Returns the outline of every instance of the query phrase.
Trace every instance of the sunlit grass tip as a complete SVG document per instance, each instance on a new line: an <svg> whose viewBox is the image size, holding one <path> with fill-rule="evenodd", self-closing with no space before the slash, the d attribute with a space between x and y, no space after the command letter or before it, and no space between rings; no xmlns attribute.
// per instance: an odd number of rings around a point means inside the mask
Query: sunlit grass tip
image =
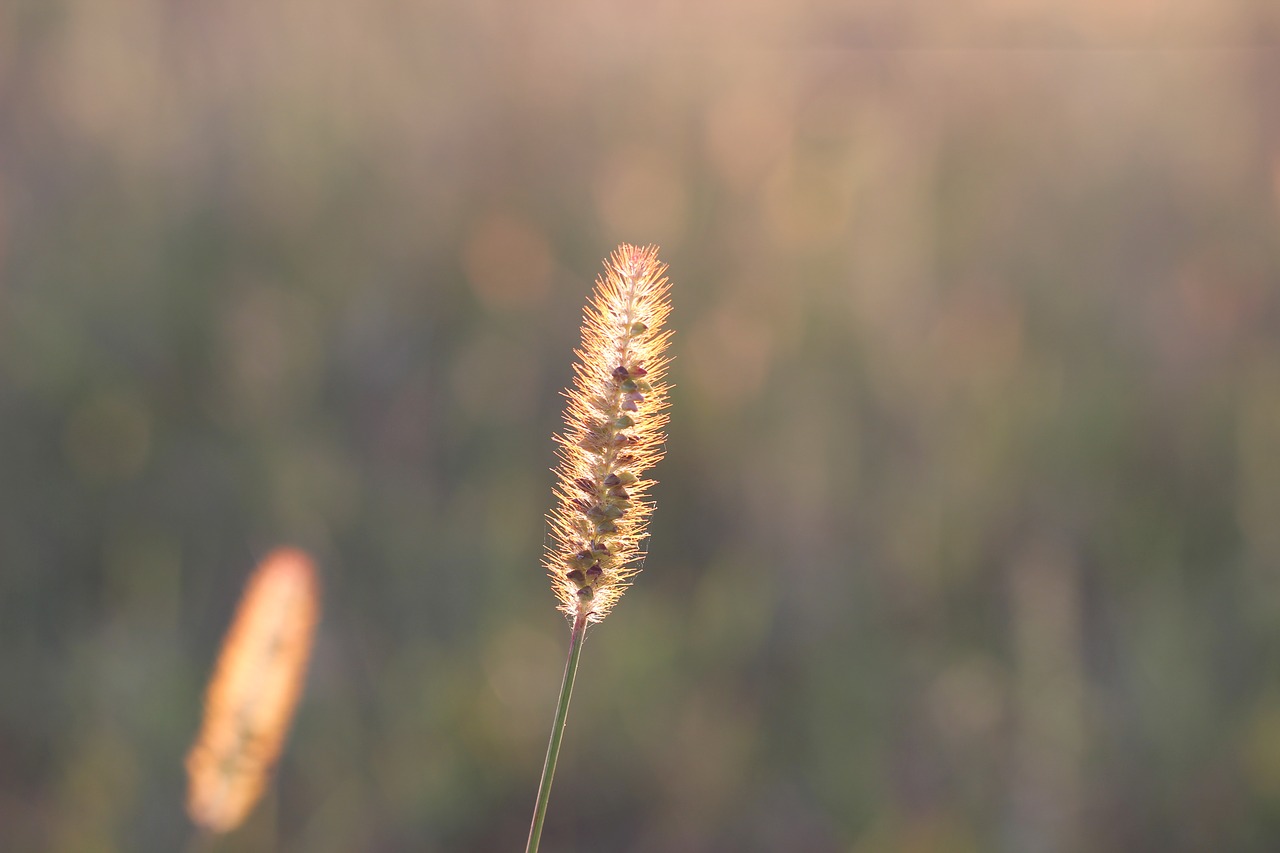
<svg viewBox="0 0 1280 853"><path fill-rule="evenodd" d="M662 457L665 438L667 387L664 378L669 359L664 356L671 334L662 327L670 310L667 266L658 261L656 246L638 247L624 244L612 253L585 309L573 385L566 391L565 434L556 436L560 461L557 467L556 504L549 517L552 535L544 561L562 610L572 619L584 614L593 623L607 615L637 571L652 504L644 499L653 483L644 473Z"/></svg>
<svg viewBox="0 0 1280 853"><path fill-rule="evenodd" d="M280 753L303 685L319 609L319 584L314 564L307 554L297 549L283 548L266 555L248 581L207 690L203 725L185 763L189 777L188 812L194 823L209 833L226 833L240 825L258 800Z"/></svg>

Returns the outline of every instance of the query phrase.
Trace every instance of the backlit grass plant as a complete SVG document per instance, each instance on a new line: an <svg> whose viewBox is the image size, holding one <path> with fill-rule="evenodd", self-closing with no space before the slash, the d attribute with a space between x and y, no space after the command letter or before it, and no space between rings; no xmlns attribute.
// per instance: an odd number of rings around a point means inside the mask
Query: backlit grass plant
<svg viewBox="0 0 1280 853"><path fill-rule="evenodd" d="M527 852L538 848L580 654L588 625L605 618L639 569L652 504L645 499L652 482L645 472L662 458L667 418L666 351L671 333L662 328L670 309L665 265L657 260L657 247L621 246L611 255L586 307L572 386L566 393L565 432L555 437L559 447L555 504L549 518L552 534L544 562L561 609L571 622L570 648L527 844Z"/></svg>
<svg viewBox="0 0 1280 853"><path fill-rule="evenodd" d="M246 585L208 687L203 724L185 763L189 776L188 813L205 838L229 832L240 826L260 798L283 746L303 685L320 608L319 581L312 559L300 549L280 548L265 556Z"/></svg>

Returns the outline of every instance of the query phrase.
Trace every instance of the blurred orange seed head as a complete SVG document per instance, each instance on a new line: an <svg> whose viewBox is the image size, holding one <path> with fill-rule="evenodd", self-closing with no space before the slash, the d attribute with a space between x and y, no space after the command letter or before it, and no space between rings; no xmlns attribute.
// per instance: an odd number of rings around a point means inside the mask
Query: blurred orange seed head
<svg viewBox="0 0 1280 853"><path fill-rule="evenodd" d="M664 378L669 359L664 355L671 333L662 328L670 309L666 266L658 261L656 245L642 248L623 244L612 254L585 310L573 387L566 391L565 434L556 436L561 461L557 467L556 504L549 517L552 533L544 562L563 612L571 618L582 616L597 622L609 612L635 573L652 505L644 499L653 481L645 478L645 471L662 458L665 438L667 387Z"/></svg>
<svg viewBox="0 0 1280 853"><path fill-rule="evenodd" d="M301 690L319 611L319 587L314 564L305 552L285 547L267 555L250 578L226 637L207 692L204 723L185 763L189 778L188 811L194 823L211 832L225 833L239 826L256 802L279 755Z"/></svg>

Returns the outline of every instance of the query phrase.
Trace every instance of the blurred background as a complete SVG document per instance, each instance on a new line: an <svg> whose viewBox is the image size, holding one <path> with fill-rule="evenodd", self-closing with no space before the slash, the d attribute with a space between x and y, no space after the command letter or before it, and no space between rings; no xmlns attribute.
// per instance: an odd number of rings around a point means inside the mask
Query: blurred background
<svg viewBox="0 0 1280 853"><path fill-rule="evenodd" d="M569 636L540 567L561 403L584 300L605 256L620 241L660 244L675 285L672 420L644 574L586 645L543 847L555 851L1268 851L1280 849L1280 44L1280 10L1267 0L923 3L543 4L210 0L13 0L0 9L0 846L9 851L177 851L188 840L182 760L198 726L203 686L245 578L268 548L293 542L319 559L326 607L305 698L274 785L247 825L214 847L226 851L522 850Z"/></svg>

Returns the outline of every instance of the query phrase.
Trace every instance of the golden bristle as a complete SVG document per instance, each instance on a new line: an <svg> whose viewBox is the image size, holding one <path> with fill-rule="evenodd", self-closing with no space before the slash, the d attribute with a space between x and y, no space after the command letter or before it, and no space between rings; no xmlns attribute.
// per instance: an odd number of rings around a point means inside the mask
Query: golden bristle
<svg viewBox="0 0 1280 853"><path fill-rule="evenodd" d="M661 328L670 310L666 266L658 261L656 246L641 248L623 244L612 254L586 308L573 387L566 392L565 435L555 437L560 447L555 507L549 517L553 536L544 560L562 609L571 619L583 615L590 621L601 621L621 595L644 555L641 547L652 505L644 499L653 482L643 474L663 456L667 387L663 380L669 359L663 355L672 333Z"/></svg>
<svg viewBox="0 0 1280 853"><path fill-rule="evenodd" d="M188 811L194 823L218 834L237 828L255 804L278 757L302 687L319 610L319 584L312 560L301 550L283 548L267 555L249 580L226 638L207 692L203 727L185 762L189 778Z"/></svg>

